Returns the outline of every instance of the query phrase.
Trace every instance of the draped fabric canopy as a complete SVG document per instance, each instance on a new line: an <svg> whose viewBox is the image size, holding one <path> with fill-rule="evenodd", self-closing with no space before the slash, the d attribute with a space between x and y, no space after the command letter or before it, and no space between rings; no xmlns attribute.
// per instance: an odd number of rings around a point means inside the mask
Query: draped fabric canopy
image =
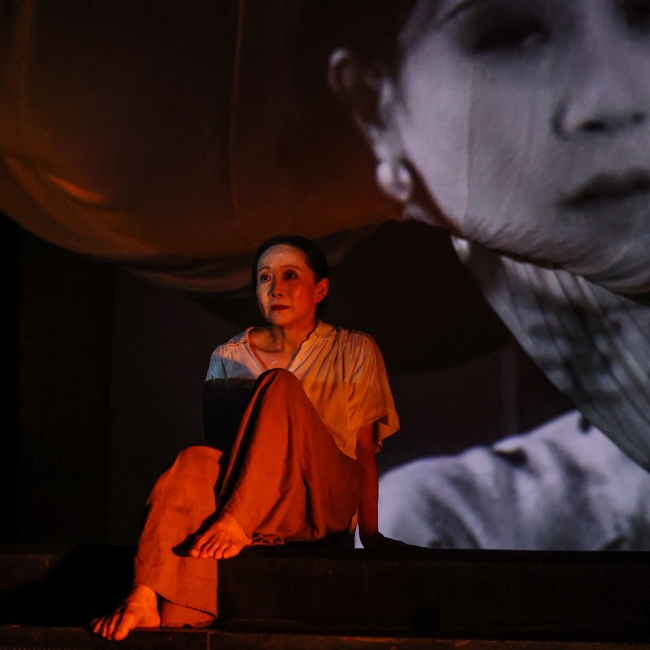
<svg viewBox="0 0 650 650"><path fill-rule="evenodd" d="M1 0L0 13L0 210L36 235L71 250L128 265L156 281L191 290L225 290L245 284L249 254L266 238L282 230L319 238L386 220L395 210L373 187L370 155L364 153L351 129L330 129L326 110L321 129L307 138L297 129L299 104L284 42L298 15L299 2L271 3L219 2L132 2L125 0L91 4L83 0ZM366 231L325 241L329 250L345 247Z"/></svg>

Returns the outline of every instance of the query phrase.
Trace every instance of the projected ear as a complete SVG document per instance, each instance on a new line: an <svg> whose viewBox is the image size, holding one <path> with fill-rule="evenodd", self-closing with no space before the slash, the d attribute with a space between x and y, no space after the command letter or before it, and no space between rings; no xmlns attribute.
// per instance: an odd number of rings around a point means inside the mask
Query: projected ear
<svg viewBox="0 0 650 650"><path fill-rule="evenodd" d="M395 124L393 112L397 101L397 93L393 81L381 71L363 68L354 53L342 47L331 54L329 65L329 84L341 104L353 118L372 149L378 162L376 170L376 179L378 184L385 193L401 203L408 201L413 191L413 181L411 173L404 161L404 152L399 132Z"/></svg>
<svg viewBox="0 0 650 650"><path fill-rule="evenodd" d="M384 119L380 114L380 88L381 82L376 74L362 68L355 54L344 48L339 48L330 55L328 80L331 88L341 104L354 118L361 129L365 132L370 125L380 125Z"/></svg>

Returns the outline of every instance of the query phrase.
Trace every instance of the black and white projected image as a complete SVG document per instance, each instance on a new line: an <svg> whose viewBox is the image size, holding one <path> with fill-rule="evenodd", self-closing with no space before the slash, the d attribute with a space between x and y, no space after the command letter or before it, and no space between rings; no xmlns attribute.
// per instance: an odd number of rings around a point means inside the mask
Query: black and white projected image
<svg viewBox="0 0 650 650"><path fill-rule="evenodd" d="M455 456L421 460L386 474L381 481L380 519L388 534L416 544L437 547L552 549L647 548L650 483L646 470L650 467L650 312L646 306L650 282L650 2L600 0L490 0L466 2L420 0L368 6L349 2L340 44L330 55L330 85L358 126L376 157L376 181L381 189L403 206L404 216L447 228L454 235L457 252L474 274L488 300L522 346L557 387L580 409L525 434Z"/></svg>
<svg viewBox="0 0 650 650"><path fill-rule="evenodd" d="M373 4L350 3L349 21L358 21L359 29L350 35L351 45L332 53L330 70L333 87L347 104L377 157L377 181L385 192L406 205L407 214L420 215L475 243L525 260L560 267L616 292L635 295L650 291L648 212L650 183L650 152L648 144L650 9L644 2L603 0L568 2L553 0L485 0L466 2L420 1ZM417 205L416 184L420 182L440 211ZM393 31L372 28L374 19L382 26L394 18Z"/></svg>

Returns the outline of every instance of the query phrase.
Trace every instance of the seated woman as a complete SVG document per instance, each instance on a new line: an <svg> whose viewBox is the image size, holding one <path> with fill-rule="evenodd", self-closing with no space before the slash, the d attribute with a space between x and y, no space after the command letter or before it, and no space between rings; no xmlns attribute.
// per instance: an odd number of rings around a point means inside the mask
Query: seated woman
<svg viewBox="0 0 650 650"><path fill-rule="evenodd" d="M326 257L309 239L280 235L265 242L258 250L252 263L252 279L260 308L269 325L249 329L217 348L211 358L206 382L206 396L217 389L225 413L241 402L236 431L228 443L221 426L218 447L192 447L181 452L172 467L158 480L150 498L148 514L136 555L134 589L116 611L91 623L94 633L113 640L123 639L135 627L207 626L217 614L216 560L234 557L246 545L319 540L330 534L353 530L358 518L360 538L365 547L397 543L378 533L378 477L374 456L384 438L400 428L381 354L370 336L325 324L317 318L330 289ZM251 397L237 399L248 384Z"/></svg>

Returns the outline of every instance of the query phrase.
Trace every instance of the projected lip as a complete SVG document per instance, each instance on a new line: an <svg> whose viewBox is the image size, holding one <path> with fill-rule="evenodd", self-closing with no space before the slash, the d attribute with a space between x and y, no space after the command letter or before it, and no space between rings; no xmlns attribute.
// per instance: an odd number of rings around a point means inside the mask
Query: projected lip
<svg viewBox="0 0 650 650"><path fill-rule="evenodd" d="M650 195L650 173L643 170L634 170L621 174L597 174L571 194L562 200L561 204L565 207L573 209L580 209L596 207L637 197Z"/></svg>
<svg viewBox="0 0 650 650"><path fill-rule="evenodd" d="M282 305L275 305L271 307L271 311L279 311L287 309L289 307Z"/></svg>

